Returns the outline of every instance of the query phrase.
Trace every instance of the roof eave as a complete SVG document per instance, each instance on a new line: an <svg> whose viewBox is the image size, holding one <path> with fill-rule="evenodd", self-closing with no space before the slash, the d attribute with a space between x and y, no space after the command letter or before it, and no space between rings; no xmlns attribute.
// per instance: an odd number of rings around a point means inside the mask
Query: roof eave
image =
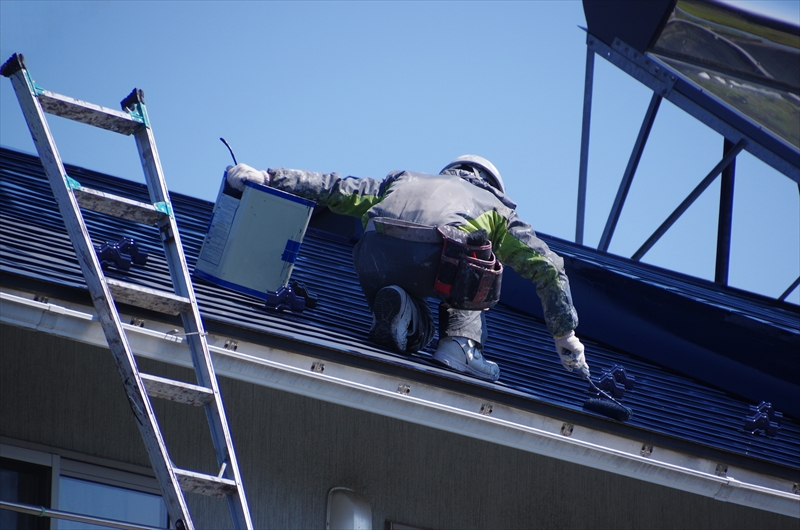
<svg viewBox="0 0 800 530"><path fill-rule="evenodd" d="M723 466L719 462L664 448L647 447L641 440L628 438L498 403L487 403L486 399L398 377L287 350L239 340L235 351L230 348L230 338L209 334L209 343L219 375L375 413L626 476L725 501L794 517L800 516L800 496L792 492L795 485L790 481L747 469ZM0 322L35 330L100 347L108 347L100 324L91 307L65 302L40 302L26 297L24 293L4 288L0 295ZM191 367L189 352L182 344L183 338L171 332L173 325L148 321L148 328L125 324L131 346L137 355L180 366Z"/></svg>

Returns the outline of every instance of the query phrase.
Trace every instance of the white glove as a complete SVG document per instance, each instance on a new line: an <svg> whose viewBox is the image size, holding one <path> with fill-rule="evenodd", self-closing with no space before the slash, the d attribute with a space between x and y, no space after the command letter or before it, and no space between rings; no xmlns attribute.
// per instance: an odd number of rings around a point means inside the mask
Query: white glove
<svg viewBox="0 0 800 530"><path fill-rule="evenodd" d="M567 334L554 337L556 350L565 369L570 372L577 370L584 379L588 378L590 373L588 365L585 360L584 347L573 331L571 331Z"/></svg>
<svg viewBox="0 0 800 530"><path fill-rule="evenodd" d="M235 166L228 166L226 172L228 185L239 191L244 191L245 183L250 182L269 187L270 177L267 171L263 170L257 170L245 164L239 164Z"/></svg>

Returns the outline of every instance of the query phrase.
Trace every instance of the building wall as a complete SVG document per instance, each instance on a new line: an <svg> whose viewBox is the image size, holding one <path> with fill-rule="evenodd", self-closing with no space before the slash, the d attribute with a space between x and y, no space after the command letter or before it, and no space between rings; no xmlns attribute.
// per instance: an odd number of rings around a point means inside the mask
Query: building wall
<svg viewBox="0 0 800 530"><path fill-rule="evenodd" d="M349 487L367 498L373 509L373 528L383 528L387 520L432 529L457 528L613 528L617 529L678 528L797 528L797 519L723 502L430 428L246 383L223 379L221 385L256 528L325 528L326 498L331 487ZM0 436L130 464L150 465L109 351L3 324L0 329ZM158 401L156 406L174 462L183 468L215 472L213 452L202 409ZM218 500L189 496L194 516L199 528L223 528L231 525L225 504ZM140 366L146 372L189 380L188 371L142 359Z"/></svg>

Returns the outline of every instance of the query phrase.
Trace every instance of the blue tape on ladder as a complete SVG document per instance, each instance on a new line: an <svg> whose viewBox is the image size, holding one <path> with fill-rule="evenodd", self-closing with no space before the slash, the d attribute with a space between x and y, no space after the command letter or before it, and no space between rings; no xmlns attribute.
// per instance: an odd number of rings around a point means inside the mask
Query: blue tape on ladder
<svg viewBox="0 0 800 530"><path fill-rule="evenodd" d="M281 257L282 260L291 263L295 263L296 261L300 246L301 243L293 240L287 240L286 246L284 251Z"/></svg>
<svg viewBox="0 0 800 530"><path fill-rule="evenodd" d="M72 178L67 175L63 175L68 188L70 189L77 190L81 189L81 184L76 180Z"/></svg>
<svg viewBox="0 0 800 530"><path fill-rule="evenodd" d="M159 211L168 215L172 216L173 212L170 203L166 202L159 202L154 204L154 207Z"/></svg>
<svg viewBox="0 0 800 530"><path fill-rule="evenodd" d="M44 89L37 85L30 75L26 68L24 72L25 77L31 91L31 92L37 96L44 94Z"/></svg>
<svg viewBox="0 0 800 530"><path fill-rule="evenodd" d="M150 124L146 110L142 103L138 103L132 108L126 109L128 113L132 118L140 123L142 123L145 127L150 128Z"/></svg>

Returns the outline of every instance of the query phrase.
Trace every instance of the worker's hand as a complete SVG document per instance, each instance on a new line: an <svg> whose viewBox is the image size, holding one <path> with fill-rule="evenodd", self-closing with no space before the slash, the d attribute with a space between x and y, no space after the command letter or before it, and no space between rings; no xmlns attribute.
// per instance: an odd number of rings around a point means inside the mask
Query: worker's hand
<svg viewBox="0 0 800 530"><path fill-rule="evenodd" d="M250 182L265 186L269 186L270 177L267 171L261 170L257 170L244 164L238 164L235 166L228 166L226 173L227 177L227 181L230 186L239 191L244 191L245 183Z"/></svg>
<svg viewBox="0 0 800 530"><path fill-rule="evenodd" d="M583 379L588 378L590 374L588 365L585 360L584 347L573 331L564 335L554 337L556 350L565 369L571 372L575 370L580 374Z"/></svg>

